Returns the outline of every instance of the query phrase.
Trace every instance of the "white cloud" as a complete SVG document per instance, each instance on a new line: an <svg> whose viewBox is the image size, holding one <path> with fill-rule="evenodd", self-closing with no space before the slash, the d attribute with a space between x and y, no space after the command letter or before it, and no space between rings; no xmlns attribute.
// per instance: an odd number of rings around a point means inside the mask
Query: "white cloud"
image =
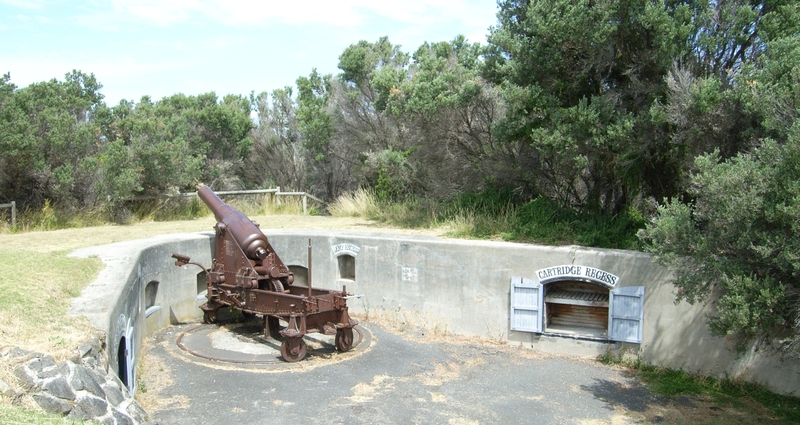
<svg viewBox="0 0 800 425"><path fill-rule="evenodd" d="M350 26L366 24L369 19L376 17L388 19L405 25L422 26L434 25L445 20L462 22L467 25L479 25L486 20L487 13L494 14L496 4L483 0L407 0L396 2L384 2L372 0L307 0L295 2L268 2L256 0L113 0L113 7L118 13L136 16L159 26L163 26L187 21L197 16L229 26L252 25L266 25L277 22L288 24L321 24L333 26Z"/></svg>
<svg viewBox="0 0 800 425"><path fill-rule="evenodd" d="M12 78L11 82L18 86L23 87L35 82L45 81L55 78L62 80L65 74L75 69L88 73L94 73L102 83L106 78L123 77L130 77L147 73L153 73L167 69L185 66L185 64L175 64L149 63L127 57L97 60L72 60L64 58L57 52L52 52L44 57L27 59L9 58L0 57L0 61L11 73Z"/></svg>
<svg viewBox="0 0 800 425"><path fill-rule="evenodd" d="M40 0L2 0L1 3L14 7L26 9L42 9L46 1Z"/></svg>

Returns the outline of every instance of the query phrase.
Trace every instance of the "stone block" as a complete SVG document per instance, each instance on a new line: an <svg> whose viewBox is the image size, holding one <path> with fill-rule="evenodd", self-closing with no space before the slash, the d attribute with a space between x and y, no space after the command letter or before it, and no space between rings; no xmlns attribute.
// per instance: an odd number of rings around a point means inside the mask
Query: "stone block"
<svg viewBox="0 0 800 425"><path fill-rule="evenodd" d="M8 350L7 356L12 360L19 360L30 357L36 356L40 356L42 354L15 347Z"/></svg>
<svg viewBox="0 0 800 425"><path fill-rule="evenodd" d="M130 400L130 401L126 408L124 409L127 414L133 418L136 422L141 423L147 421L148 415L144 409L134 400Z"/></svg>
<svg viewBox="0 0 800 425"><path fill-rule="evenodd" d="M65 415L72 410L72 404L52 396L46 393L37 393L32 395L32 397L37 404L45 411L54 414Z"/></svg>
<svg viewBox="0 0 800 425"><path fill-rule="evenodd" d="M89 415L90 418L99 418L104 416L107 414L109 407L106 400L87 394L85 394L77 398L75 402L75 406L80 408Z"/></svg>
<svg viewBox="0 0 800 425"><path fill-rule="evenodd" d="M39 380L44 380L56 377L61 375L61 370L56 366L51 366L38 371L36 375Z"/></svg>
<svg viewBox="0 0 800 425"><path fill-rule="evenodd" d="M117 425L135 425L138 423L125 413L122 412L116 409L112 409L112 415L115 420Z"/></svg>
<svg viewBox="0 0 800 425"><path fill-rule="evenodd" d="M118 406L123 403L126 399L123 393L123 390L116 385L109 383L105 383L102 387L109 403L114 406Z"/></svg>
<svg viewBox="0 0 800 425"><path fill-rule="evenodd" d="M66 377L59 375L58 377L52 378L44 381L41 385L42 390L58 398L66 400L75 400L76 394L67 381Z"/></svg>
<svg viewBox="0 0 800 425"><path fill-rule="evenodd" d="M70 383L75 391L79 391L84 390L99 398L105 399L106 395L105 392L95 377L95 374L91 370L79 365L72 366L72 372L70 378Z"/></svg>
<svg viewBox="0 0 800 425"><path fill-rule="evenodd" d="M12 398L16 397L17 394L13 387L2 379L0 379L0 394L1 394L6 397Z"/></svg>
<svg viewBox="0 0 800 425"><path fill-rule="evenodd" d="M49 355L42 355L39 357L37 357L31 360L27 363L29 368L37 373L41 372L46 369L57 366L55 360Z"/></svg>
<svg viewBox="0 0 800 425"><path fill-rule="evenodd" d="M34 373L27 368L25 364L19 364L14 370L14 375L23 389L27 391L37 387L38 382Z"/></svg>

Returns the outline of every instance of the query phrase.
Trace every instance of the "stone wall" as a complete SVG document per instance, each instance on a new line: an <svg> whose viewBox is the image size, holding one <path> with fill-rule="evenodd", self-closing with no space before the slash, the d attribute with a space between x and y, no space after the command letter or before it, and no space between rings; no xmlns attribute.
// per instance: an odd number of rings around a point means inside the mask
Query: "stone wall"
<svg viewBox="0 0 800 425"><path fill-rule="evenodd" d="M13 404L20 404L23 397L29 397L46 412L63 415L72 420L91 420L110 425L131 425L147 423L147 415L130 394L127 388L119 379L114 371L109 369L105 354L105 335L100 333L78 347L74 356L67 361L57 362L49 355L16 348L7 348L0 355L4 363L13 365L18 388L0 380L0 389L5 397L11 398Z"/></svg>

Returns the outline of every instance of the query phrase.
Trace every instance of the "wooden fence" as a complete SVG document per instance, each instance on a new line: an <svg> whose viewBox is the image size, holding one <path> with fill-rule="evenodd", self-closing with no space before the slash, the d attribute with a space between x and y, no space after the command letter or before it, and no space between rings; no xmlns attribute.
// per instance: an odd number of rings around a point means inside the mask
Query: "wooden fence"
<svg viewBox="0 0 800 425"><path fill-rule="evenodd" d="M11 201L10 203L4 204L0 204L0 209L10 208L11 210L11 220L12 226L16 226L16 205L15 201ZM304 209L305 207L305 202L304 204Z"/></svg>
<svg viewBox="0 0 800 425"><path fill-rule="evenodd" d="M218 196L231 195L240 195L263 194L271 193L276 196L277 204L280 205L280 196L298 196L302 197L303 214L307 216L307 202L309 198L323 205L326 203L318 198L306 192L281 192L279 187L271 189L245 190L231 191L219 191L215 192ZM190 192L186 193L179 193L177 196L189 197L196 196L197 192Z"/></svg>

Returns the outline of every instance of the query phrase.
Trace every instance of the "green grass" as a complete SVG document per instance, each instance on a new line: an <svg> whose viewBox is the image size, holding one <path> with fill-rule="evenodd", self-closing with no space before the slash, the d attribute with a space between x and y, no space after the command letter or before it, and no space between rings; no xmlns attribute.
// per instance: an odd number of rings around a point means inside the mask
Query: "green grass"
<svg viewBox="0 0 800 425"><path fill-rule="evenodd" d="M97 423L95 422L75 421L66 419L65 417L16 407L11 407L0 404L0 423L7 425L24 424L74 424Z"/></svg>
<svg viewBox="0 0 800 425"><path fill-rule="evenodd" d="M777 419L763 422L758 420L754 423L767 423L796 424L800 423L800 398L776 394L757 384L728 379L717 379L684 371L641 364L637 363L629 365L636 376L646 383L649 390L658 395L669 398L673 398L681 396L696 396L709 399L719 406L740 410L743 415L751 414L750 407L753 400L765 408Z"/></svg>
<svg viewBox="0 0 800 425"><path fill-rule="evenodd" d="M511 241L559 245L575 244L592 247L628 249L636 249L640 246L635 233L645 225L642 215L633 208L622 214L611 216L605 214L580 212L563 208L543 196L527 201L517 200L510 189L489 189L479 193L470 192L442 202L436 200L411 198L399 201L381 201L372 191L361 189L353 194L344 195L329 205L329 212L335 216L353 216L367 218L406 228L442 228L449 237L476 239L499 239Z"/></svg>

